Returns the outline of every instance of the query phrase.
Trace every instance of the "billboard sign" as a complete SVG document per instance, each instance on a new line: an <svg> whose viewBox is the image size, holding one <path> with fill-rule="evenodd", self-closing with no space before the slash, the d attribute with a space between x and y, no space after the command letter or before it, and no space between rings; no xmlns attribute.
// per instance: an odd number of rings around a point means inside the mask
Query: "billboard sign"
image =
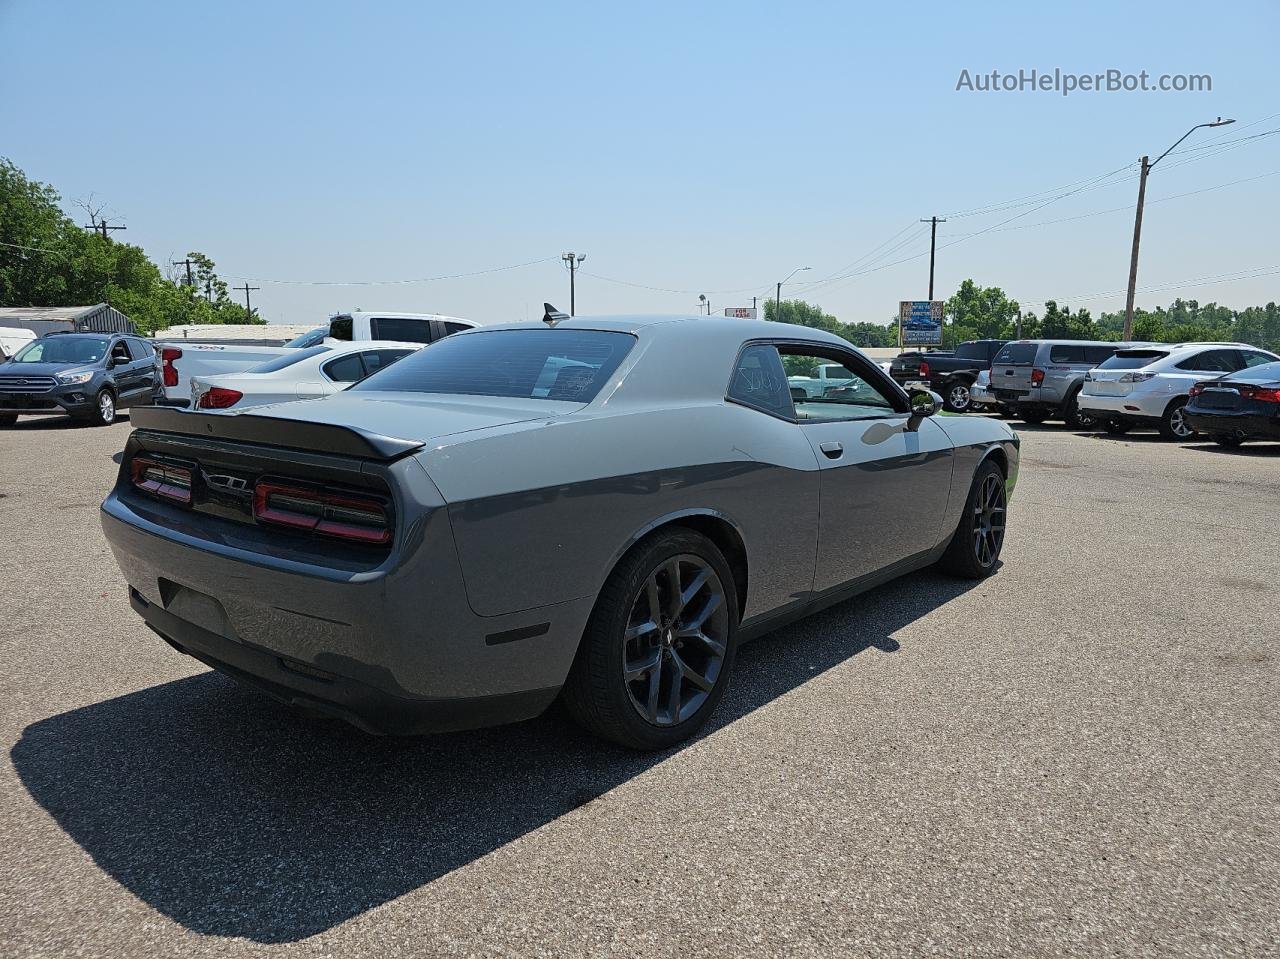
<svg viewBox="0 0 1280 959"><path fill-rule="evenodd" d="M724 317L750 319L757 319L757 311L755 307L741 307L739 308L724 308Z"/></svg>
<svg viewBox="0 0 1280 959"><path fill-rule="evenodd" d="M942 344L942 332L945 301L900 301L899 340L901 346L937 346Z"/></svg>

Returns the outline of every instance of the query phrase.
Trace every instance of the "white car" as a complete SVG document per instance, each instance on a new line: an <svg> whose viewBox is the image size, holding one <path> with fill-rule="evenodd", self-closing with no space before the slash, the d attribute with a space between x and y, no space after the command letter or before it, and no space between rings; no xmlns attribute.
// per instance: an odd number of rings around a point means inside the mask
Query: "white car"
<svg viewBox="0 0 1280 959"><path fill-rule="evenodd" d="M317 346L293 350L244 371L221 375L191 377L192 408L203 410L243 409L249 407L322 397L338 392L423 347L420 343L382 342L375 341Z"/></svg>
<svg viewBox="0 0 1280 959"><path fill-rule="evenodd" d="M1135 427L1155 428L1168 440L1184 440L1195 434L1182 414L1191 388L1198 381L1279 360L1275 354L1245 344L1196 342L1177 344L1158 344L1120 350L1087 374L1077 401L1080 411L1096 417L1109 434L1120 435Z"/></svg>
<svg viewBox="0 0 1280 959"><path fill-rule="evenodd" d="M36 339L36 335L30 330L23 328L0 327L0 363L12 357L21 349Z"/></svg>
<svg viewBox="0 0 1280 959"><path fill-rule="evenodd" d="M991 369L987 368L980 371L969 389L969 400L974 412L985 412L990 413L999 412L999 403L990 386Z"/></svg>

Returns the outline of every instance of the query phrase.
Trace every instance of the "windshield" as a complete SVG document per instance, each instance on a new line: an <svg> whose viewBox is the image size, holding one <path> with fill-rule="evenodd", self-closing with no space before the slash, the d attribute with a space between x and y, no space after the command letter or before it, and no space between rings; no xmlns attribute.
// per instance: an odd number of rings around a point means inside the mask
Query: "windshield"
<svg viewBox="0 0 1280 959"><path fill-rule="evenodd" d="M78 336L51 336L36 340L25 347L14 356L12 362L18 363L81 364L95 363L104 357L109 342L107 338Z"/></svg>
<svg viewBox="0 0 1280 959"><path fill-rule="evenodd" d="M323 353L329 352L329 348L324 346L313 346L313 347L284 354L274 359L250 368L244 372L251 373L273 373L287 368L310 357Z"/></svg>
<svg viewBox="0 0 1280 959"><path fill-rule="evenodd" d="M322 342L329 332L329 328L326 327L313 330L299 336L283 345L288 348L296 348L300 349L315 346Z"/></svg>
<svg viewBox="0 0 1280 959"><path fill-rule="evenodd" d="M373 375L351 389L362 391L399 391L590 402L626 356L636 341L630 334L600 331L541 329L487 331L450 336Z"/></svg>
<svg viewBox="0 0 1280 959"><path fill-rule="evenodd" d="M1168 352L1153 350L1132 350L1117 352L1100 364L1099 369L1112 370L1122 370L1137 369L1149 365L1157 360L1162 359L1168 356Z"/></svg>

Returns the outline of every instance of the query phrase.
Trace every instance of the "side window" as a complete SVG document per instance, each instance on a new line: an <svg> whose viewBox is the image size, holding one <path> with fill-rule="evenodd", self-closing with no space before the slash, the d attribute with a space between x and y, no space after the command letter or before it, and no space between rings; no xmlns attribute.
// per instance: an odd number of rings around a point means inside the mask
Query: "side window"
<svg viewBox="0 0 1280 959"><path fill-rule="evenodd" d="M413 351L405 349L383 349L366 351L361 354L365 370L365 376L370 375L404 357Z"/></svg>
<svg viewBox="0 0 1280 959"><path fill-rule="evenodd" d="M453 322L443 322L445 336L448 335L473 328L465 324Z"/></svg>
<svg viewBox="0 0 1280 959"><path fill-rule="evenodd" d="M403 342L432 343L431 320L412 318L396 318L376 317L371 320L371 331L373 339Z"/></svg>
<svg viewBox="0 0 1280 959"><path fill-rule="evenodd" d="M1277 361L1275 357L1258 351L1248 350L1242 350L1245 365L1248 369L1254 367Z"/></svg>
<svg viewBox="0 0 1280 959"><path fill-rule="evenodd" d="M1095 366L1104 362L1116 353L1115 347L1105 346L1097 347L1085 347L1085 356L1086 360L1091 366Z"/></svg>
<svg viewBox="0 0 1280 959"><path fill-rule="evenodd" d="M131 353L138 359L151 359L154 355L154 349L145 341L135 338L130 338L129 341Z"/></svg>
<svg viewBox="0 0 1280 959"><path fill-rule="evenodd" d="M882 418L899 412L894 401L881 387L848 368L857 369L858 364L851 362L837 366L838 356L819 356L806 347L783 344L778 347L798 421L802 422ZM823 365L828 366L828 379L814 379L816 370ZM838 370L846 374L845 378L830 378Z"/></svg>
<svg viewBox="0 0 1280 959"><path fill-rule="evenodd" d="M733 374L728 391L729 399L774 415L789 419L795 418L795 411L788 389L786 374L776 348L770 345L758 344L749 346L743 350Z"/></svg>
<svg viewBox="0 0 1280 959"><path fill-rule="evenodd" d="M1085 357L1084 347L1077 345L1056 345L1051 347L1050 356L1050 364L1082 364L1086 362Z"/></svg>
<svg viewBox="0 0 1280 959"><path fill-rule="evenodd" d="M332 381L340 383L354 383L365 377L360 355L356 353L351 353L332 360L321 367L323 374Z"/></svg>
<svg viewBox="0 0 1280 959"><path fill-rule="evenodd" d="M1182 361L1177 364L1178 369L1200 372L1233 372L1240 368L1233 355L1234 351L1218 349L1205 351Z"/></svg>
<svg viewBox="0 0 1280 959"><path fill-rule="evenodd" d="M111 357L118 363L131 363L136 357L132 356L126 340L122 339L115 342L111 348Z"/></svg>
<svg viewBox="0 0 1280 959"><path fill-rule="evenodd" d="M349 342L353 340L353 321L351 316L339 316L333 318L330 323L328 335L332 338L342 341Z"/></svg>

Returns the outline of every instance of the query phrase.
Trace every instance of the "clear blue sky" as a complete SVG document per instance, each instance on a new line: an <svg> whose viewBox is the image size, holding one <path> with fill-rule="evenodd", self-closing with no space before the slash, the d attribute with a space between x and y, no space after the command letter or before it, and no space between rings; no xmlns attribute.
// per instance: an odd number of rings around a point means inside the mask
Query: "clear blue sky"
<svg viewBox="0 0 1280 959"><path fill-rule="evenodd" d="M255 278L255 302L269 319L303 324L352 307L440 311L491 322L537 314L545 298L567 309L567 276L558 261L481 276L402 285L309 287L274 280L390 280L468 273L578 250L589 253L578 288L579 312L693 312L701 290L719 307L748 303L796 266L812 265L790 288L846 320L888 320L899 299L925 296L928 237L902 233L871 266L912 260L806 291L804 284L831 276L920 217L984 207L1089 179L1162 151L1192 124L1220 115L1237 117L1234 127L1197 132L1184 148L1280 129L1280 86L1275 77L1280 8L1273 0L1216 3L726 3L570 4L554 3L76 3L0 0L0 152L71 201L92 192L129 226L125 236L159 261L198 248L233 282ZM1181 295L1239 306L1280 298L1280 174L1280 134L1169 157L1151 176L1139 288L1179 287L1140 295L1139 304L1154 305ZM1019 206L941 224L937 286L945 296L965 277L1001 286L1035 309L1048 296L1095 311L1123 303L1132 220L1128 210L1039 225L1134 203L1132 172L1043 207ZM957 93L965 69L1211 74L1212 93ZM1271 273L1200 287L1185 282L1250 270ZM1248 178L1247 182L1161 203L1163 198ZM685 292L665 293L608 282L601 277Z"/></svg>

